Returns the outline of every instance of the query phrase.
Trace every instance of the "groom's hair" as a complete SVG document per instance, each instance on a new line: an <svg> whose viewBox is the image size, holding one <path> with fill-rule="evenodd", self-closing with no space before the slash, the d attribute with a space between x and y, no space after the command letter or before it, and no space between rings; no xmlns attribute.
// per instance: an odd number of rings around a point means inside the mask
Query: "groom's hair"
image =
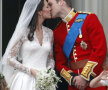
<svg viewBox="0 0 108 90"><path fill-rule="evenodd" d="M64 0L68 6L72 8L72 0ZM59 0L55 0L58 2L59 2Z"/></svg>

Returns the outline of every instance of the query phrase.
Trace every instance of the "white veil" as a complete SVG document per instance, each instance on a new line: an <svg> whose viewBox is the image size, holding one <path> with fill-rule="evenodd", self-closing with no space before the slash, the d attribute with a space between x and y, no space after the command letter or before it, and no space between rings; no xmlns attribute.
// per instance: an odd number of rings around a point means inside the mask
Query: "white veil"
<svg viewBox="0 0 108 90"><path fill-rule="evenodd" d="M12 76L14 72L14 69L9 66L7 62L7 59L9 55L9 53L13 46L19 41L22 36L23 34L24 36L24 32L25 33L32 18L38 5L40 2L40 0L26 0L26 1L23 8L18 22L15 30L12 36L12 37L9 42L4 55L3 56L0 62L1 63L0 68L1 68L0 71L1 69L0 73L1 71L5 77L7 83L9 84L11 82L10 79Z"/></svg>

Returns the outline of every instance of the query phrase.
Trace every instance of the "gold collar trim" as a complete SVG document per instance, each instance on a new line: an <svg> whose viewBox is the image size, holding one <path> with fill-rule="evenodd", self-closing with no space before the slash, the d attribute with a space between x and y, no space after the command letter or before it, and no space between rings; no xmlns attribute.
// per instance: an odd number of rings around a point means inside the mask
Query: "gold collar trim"
<svg viewBox="0 0 108 90"><path fill-rule="evenodd" d="M66 23L67 23L75 16L77 12L76 13L73 7L72 9L67 16L63 19L62 20Z"/></svg>

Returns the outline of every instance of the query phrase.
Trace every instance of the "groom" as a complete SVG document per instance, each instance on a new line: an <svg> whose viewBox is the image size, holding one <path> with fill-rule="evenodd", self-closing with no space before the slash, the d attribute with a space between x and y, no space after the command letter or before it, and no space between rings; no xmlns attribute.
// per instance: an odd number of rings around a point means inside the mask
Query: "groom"
<svg viewBox="0 0 108 90"><path fill-rule="evenodd" d="M54 42L55 48L56 66L57 70L59 71L61 76L67 81L69 85L68 90L79 90L77 89L86 90L95 90L91 88L89 87L88 86L89 82L96 76L100 74L102 71L102 65L106 57L107 50L106 39L104 33L103 28L101 24L96 15L89 12L78 12L74 9L71 6L71 0L48 0L49 5L51 6L51 10L52 18L60 17L62 20L59 24L54 31ZM106 87L99 87L94 89L96 90L106 90Z"/></svg>

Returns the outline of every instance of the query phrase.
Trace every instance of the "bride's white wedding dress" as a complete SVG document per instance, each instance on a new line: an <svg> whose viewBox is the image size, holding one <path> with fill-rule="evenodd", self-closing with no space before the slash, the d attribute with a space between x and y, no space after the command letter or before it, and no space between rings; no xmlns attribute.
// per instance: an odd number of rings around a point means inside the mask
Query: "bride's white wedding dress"
<svg viewBox="0 0 108 90"><path fill-rule="evenodd" d="M36 33L35 31L34 35L34 39L33 41L29 41L27 37L28 33L28 32L22 37L20 41L16 43L16 44L12 49L10 52L10 57L8 57L9 61L8 59L10 65L14 68L16 69L17 73L14 74L11 85L10 86L10 90L41 90L35 86L36 84L36 80L29 72L29 68L33 68L40 71L40 70L47 69L49 67L50 67L54 68L53 51L52 46L53 48L53 32L49 29L46 27L42 26L43 34L43 39L42 44L41 46L37 38ZM20 56L22 59L22 63L23 64L19 63L16 59L18 55L19 57L18 52L20 52ZM11 63L13 64L10 64Z"/></svg>

